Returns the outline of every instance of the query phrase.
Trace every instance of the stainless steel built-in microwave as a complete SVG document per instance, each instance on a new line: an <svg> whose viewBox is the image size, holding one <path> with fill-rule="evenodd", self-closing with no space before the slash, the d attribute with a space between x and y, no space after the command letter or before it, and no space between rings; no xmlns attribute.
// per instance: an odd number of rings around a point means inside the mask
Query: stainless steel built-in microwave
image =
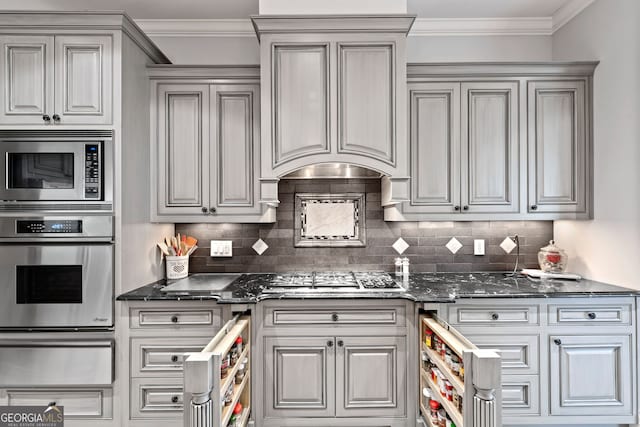
<svg viewBox="0 0 640 427"><path fill-rule="evenodd" d="M101 131L49 130L45 131L0 131L0 176L2 180L0 187L0 211L29 211L33 210L52 211L78 210L83 211L108 211L112 210L113 182L113 143L111 131Z"/></svg>

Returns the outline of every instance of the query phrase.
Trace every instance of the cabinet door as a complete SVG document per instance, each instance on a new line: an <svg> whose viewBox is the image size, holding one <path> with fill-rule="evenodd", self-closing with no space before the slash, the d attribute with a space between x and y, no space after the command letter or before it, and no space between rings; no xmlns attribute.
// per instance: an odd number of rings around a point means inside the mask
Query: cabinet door
<svg viewBox="0 0 640 427"><path fill-rule="evenodd" d="M562 81L558 82L534 81L528 83L529 185L529 212L586 213L588 209L587 194L589 183L587 173L589 160L588 149L585 86L585 81Z"/></svg>
<svg viewBox="0 0 640 427"><path fill-rule="evenodd" d="M345 417L360 416L402 416L406 414L406 337L337 337L336 369L336 415Z"/></svg>
<svg viewBox="0 0 640 427"><path fill-rule="evenodd" d="M56 71L55 96L55 114L60 116L60 124L110 124L112 120L112 36L55 36Z"/></svg>
<svg viewBox="0 0 640 427"><path fill-rule="evenodd" d="M395 49L393 43L383 44L369 44L363 45L337 43L338 53L338 152L359 154L391 164L395 164L395 150L396 146L395 135Z"/></svg>
<svg viewBox="0 0 640 427"><path fill-rule="evenodd" d="M207 160L209 156L209 85L195 85L167 84L159 86L157 103L158 107L157 152L158 178L158 214L194 214L203 215L203 209L209 209L209 166Z"/></svg>
<svg viewBox="0 0 640 427"><path fill-rule="evenodd" d="M259 152L259 89L257 85L223 85L211 87L210 101L211 105L212 146L211 153L211 169L210 173L211 203L216 209L216 215L235 215L260 213L260 207L255 194L256 189L257 165L256 158Z"/></svg>
<svg viewBox="0 0 640 427"><path fill-rule="evenodd" d="M631 335L607 335L605 336L549 336L550 351L551 407L551 415L630 415L632 410L632 380Z"/></svg>
<svg viewBox="0 0 640 427"><path fill-rule="evenodd" d="M420 213L456 213L455 206L460 206L460 83L432 83L412 84L409 89L410 111L411 188L411 207L419 207Z"/></svg>
<svg viewBox="0 0 640 427"><path fill-rule="evenodd" d="M335 337L267 337L265 341L263 398L266 417L333 417L335 413Z"/></svg>
<svg viewBox="0 0 640 427"><path fill-rule="evenodd" d="M325 43L308 44L290 43L277 43L272 46L272 65L271 92L272 93L271 112L273 167L278 166L292 159L315 154L328 153L330 149L329 112L329 45Z"/></svg>
<svg viewBox="0 0 640 427"><path fill-rule="evenodd" d="M518 82L476 82L462 84L462 210L477 213L517 212L519 208L519 169L518 165L519 159L518 115L519 107Z"/></svg>
<svg viewBox="0 0 640 427"><path fill-rule="evenodd" d="M0 117L0 124L47 124L43 119L43 115L53 115L54 38L45 36L2 36L0 40L2 51L0 70L0 95L3 101Z"/></svg>

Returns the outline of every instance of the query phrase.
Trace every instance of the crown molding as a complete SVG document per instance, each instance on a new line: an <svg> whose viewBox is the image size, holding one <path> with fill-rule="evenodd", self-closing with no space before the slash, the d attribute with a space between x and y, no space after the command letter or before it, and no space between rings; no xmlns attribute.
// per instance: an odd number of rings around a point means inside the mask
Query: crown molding
<svg viewBox="0 0 640 427"><path fill-rule="evenodd" d="M461 36L480 35L484 36L501 35L552 35L552 17L534 17L532 18L417 18L409 35L412 36Z"/></svg>
<svg viewBox="0 0 640 427"><path fill-rule="evenodd" d="M571 0L564 4L564 5L554 12L552 19L552 32L556 33L555 32L571 20L581 12L593 3L596 0Z"/></svg>
<svg viewBox="0 0 640 427"><path fill-rule="evenodd" d="M571 0L558 9L551 17L486 18L416 18L408 36L517 36L521 35L550 36L596 0ZM256 33L250 18L245 19L138 19L134 21L149 37L255 37Z"/></svg>
<svg viewBox="0 0 640 427"><path fill-rule="evenodd" d="M255 31L252 25L251 20L247 19L137 19L136 22L143 30L148 35L152 37L255 37Z"/></svg>

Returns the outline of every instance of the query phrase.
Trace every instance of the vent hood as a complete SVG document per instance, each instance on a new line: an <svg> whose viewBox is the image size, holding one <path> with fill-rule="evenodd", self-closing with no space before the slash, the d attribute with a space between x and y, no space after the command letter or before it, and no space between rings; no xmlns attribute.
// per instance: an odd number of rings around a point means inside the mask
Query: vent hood
<svg viewBox="0 0 640 427"><path fill-rule="evenodd" d="M301 168L282 177L284 179L367 179L381 179L384 175L379 172L366 168L358 166L341 163L320 163L322 164L311 165Z"/></svg>
<svg viewBox="0 0 640 427"><path fill-rule="evenodd" d="M415 17L403 14L385 15L263 15L251 17L260 42L261 66L261 202L275 207L278 203L277 181L293 172L296 177L325 175L329 169L324 164L356 165L377 172L382 178L382 205L392 205L409 199L409 156L407 130L406 76L406 37ZM345 174L349 171L359 173L356 169L342 168Z"/></svg>

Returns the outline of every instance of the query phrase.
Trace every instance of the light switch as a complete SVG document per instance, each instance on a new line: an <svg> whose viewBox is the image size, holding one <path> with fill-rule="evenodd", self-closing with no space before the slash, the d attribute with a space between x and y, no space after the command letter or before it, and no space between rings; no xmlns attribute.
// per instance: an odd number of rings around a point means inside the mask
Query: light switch
<svg viewBox="0 0 640 427"><path fill-rule="evenodd" d="M232 240L210 240L210 257L232 257Z"/></svg>
<svg viewBox="0 0 640 427"><path fill-rule="evenodd" d="M485 255L485 240L483 239L475 239L474 242L474 255L479 256Z"/></svg>

